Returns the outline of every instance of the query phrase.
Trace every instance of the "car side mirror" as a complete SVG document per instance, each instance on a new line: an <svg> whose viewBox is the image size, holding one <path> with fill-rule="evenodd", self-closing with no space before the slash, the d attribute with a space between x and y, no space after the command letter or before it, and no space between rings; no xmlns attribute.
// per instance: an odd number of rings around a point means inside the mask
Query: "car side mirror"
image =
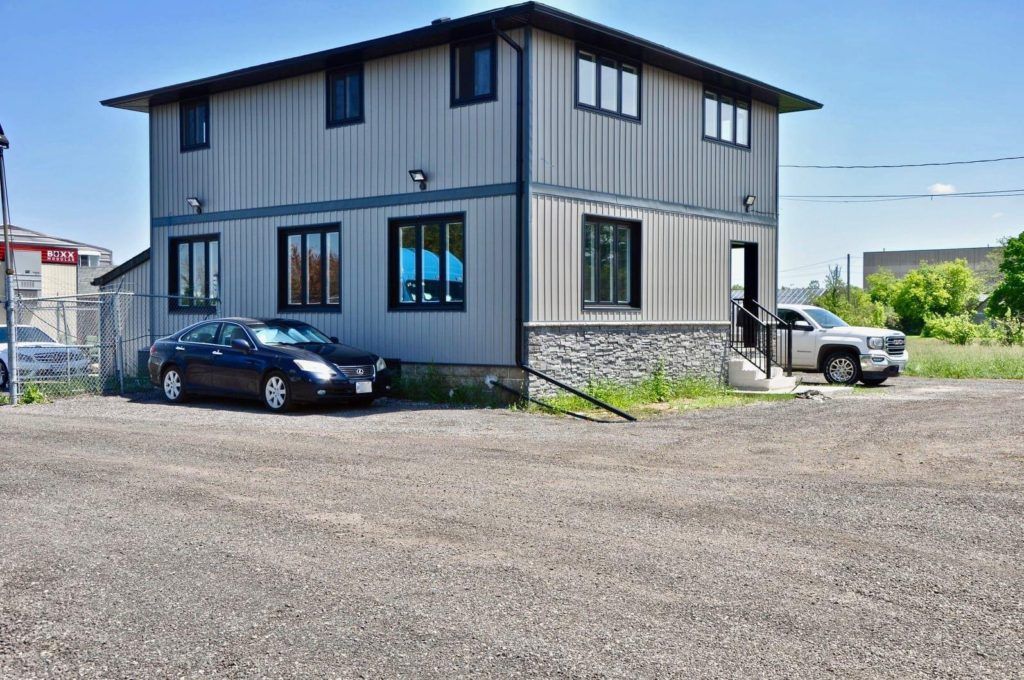
<svg viewBox="0 0 1024 680"><path fill-rule="evenodd" d="M329 340L330 338L331 343L335 344L339 344L339 338L335 336L330 336Z"/></svg>
<svg viewBox="0 0 1024 680"><path fill-rule="evenodd" d="M243 338L236 338L231 341L231 348L237 350L245 352L250 352L253 348L249 341Z"/></svg>
<svg viewBox="0 0 1024 680"><path fill-rule="evenodd" d="M813 326L809 322L805 321L793 321L792 326L793 330L797 331L806 332L813 330Z"/></svg>

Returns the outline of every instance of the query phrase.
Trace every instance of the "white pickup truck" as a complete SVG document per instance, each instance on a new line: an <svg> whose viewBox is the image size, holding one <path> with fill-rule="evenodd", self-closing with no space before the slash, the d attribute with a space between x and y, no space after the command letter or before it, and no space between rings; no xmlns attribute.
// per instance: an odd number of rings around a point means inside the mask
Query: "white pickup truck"
<svg viewBox="0 0 1024 680"><path fill-rule="evenodd" d="M792 340L792 358L794 370L823 373L828 383L851 384L859 381L867 385L879 385L889 378L898 375L905 370L909 356L906 346L906 336L901 332L886 329L850 326L832 312L819 307L804 305L779 304L778 316L793 327ZM780 351L785 352L785 346L780 342Z"/></svg>

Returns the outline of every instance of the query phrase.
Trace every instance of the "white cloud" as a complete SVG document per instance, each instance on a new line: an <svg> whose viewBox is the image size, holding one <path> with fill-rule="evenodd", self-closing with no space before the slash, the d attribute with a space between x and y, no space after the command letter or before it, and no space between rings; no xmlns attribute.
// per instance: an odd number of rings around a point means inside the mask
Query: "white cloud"
<svg viewBox="0 0 1024 680"><path fill-rule="evenodd" d="M929 194L950 194L956 192L956 188L954 185L945 183L937 182L928 187Z"/></svg>
<svg viewBox="0 0 1024 680"><path fill-rule="evenodd" d="M990 217L993 219L999 219L1003 217L1005 213L1001 212L996 212Z"/></svg>

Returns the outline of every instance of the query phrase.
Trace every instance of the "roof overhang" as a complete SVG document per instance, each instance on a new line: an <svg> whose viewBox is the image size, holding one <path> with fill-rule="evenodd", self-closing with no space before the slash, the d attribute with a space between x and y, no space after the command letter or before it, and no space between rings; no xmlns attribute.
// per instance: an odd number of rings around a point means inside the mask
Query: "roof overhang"
<svg viewBox="0 0 1024 680"><path fill-rule="evenodd" d="M823 105L815 101L695 58L669 48L539 3L528 2L429 25L408 31L346 46L241 69L218 75L101 101L104 106L144 112L155 106L247 87L401 53L435 46L490 32L494 26L506 30L528 25L620 54L624 56L774 105L783 113L819 109Z"/></svg>

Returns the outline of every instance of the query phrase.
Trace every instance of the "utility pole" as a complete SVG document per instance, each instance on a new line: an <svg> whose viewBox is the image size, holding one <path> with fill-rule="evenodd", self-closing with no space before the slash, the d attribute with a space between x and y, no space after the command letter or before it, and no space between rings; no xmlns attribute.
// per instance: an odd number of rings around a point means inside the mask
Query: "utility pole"
<svg viewBox="0 0 1024 680"><path fill-rule="evenodd" d="M850 271L851 261L851 255L847 253L846 260L846 267L847 289L847 293L848 303L852 302L851 301L851 275Z"/></svg>
<svg viewBox="0 0 1024 680"><path fill-rule="evenodd" d="M2 214L4 245L5 285L5 301L6 323L8 334L7 368L10 403L14 407L18 402L18 386L16 340L16 327L14 311L14 257L10 239L10 223L4 157L4 151L9 148L9 142L0 124L0 210Z"/></svg>

